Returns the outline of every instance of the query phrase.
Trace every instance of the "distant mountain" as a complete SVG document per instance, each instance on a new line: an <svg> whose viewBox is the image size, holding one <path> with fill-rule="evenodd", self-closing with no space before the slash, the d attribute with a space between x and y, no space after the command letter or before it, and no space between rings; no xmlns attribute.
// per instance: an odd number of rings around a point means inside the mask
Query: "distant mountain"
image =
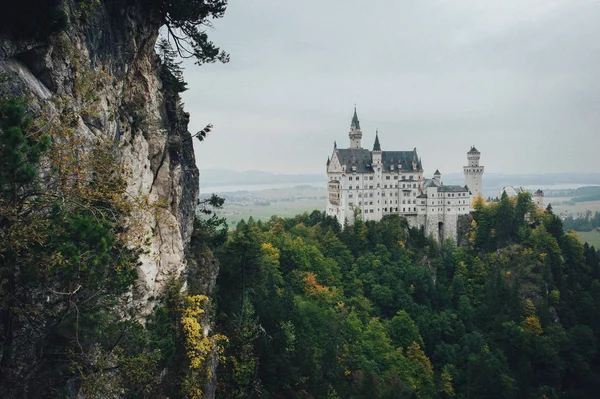
<svg viewBox="0 0 600 399"><path fill-rule="evenodd" d="M236 185L255 185L285 183L312 183L321 181L325 183L327 177L323 174L278 174L262 171L253 170L240 172L227 169L203 169L200 173L201 186L206 187L212 187Z"/></svg>

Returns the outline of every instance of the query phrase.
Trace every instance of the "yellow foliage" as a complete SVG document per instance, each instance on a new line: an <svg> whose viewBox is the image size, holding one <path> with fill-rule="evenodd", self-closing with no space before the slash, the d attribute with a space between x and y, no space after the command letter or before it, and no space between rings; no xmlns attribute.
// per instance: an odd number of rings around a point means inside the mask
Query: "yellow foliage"
<svg viewBox="0 0 600 399"><path fill-rule="evenodd" d="M202 365L207 355L216 350L220 351L219 341L227 341L226 337L218 334L213 336L209 336L204 332L200 322L200 316L206 312L201 305L209 299L203 295L193 295L186 298L181 321L183 330L185 335L185 345L191 369L199 369Z"/></svg>
<svg viewBox="0 0 600 399"><path fill-rule="evenodd" d="M270 259L277 262L279 261L280 253L279 249L276 248L271 245L273 244L266 242L268 243L263 243L261 247L264 254Z"/></svg>
<svg viewBox="0 0 600 399"><path fill-rule="evenodd" d="M522 326L525 331L536 335L541 335L543 332L539 318L536 316L529 316L522 322Z"/></svg>
<svg viewBox="0 0 600 399"><path fill-rule="evenodd" d="M471 208L474 208L477 204L481 204L483 206L487 206L487 203L484 197L480 195L479 195L473 199L471 203Z"/></svg>
<svg viewBox="0 0 600 399"><path fill-rule="evenodd" d="M330 291L329 287L325 286L319 284L316 279L316 275L313 271L305 275L303 279L307 293L313 295L318 294L327 296L331 297L334 294Z"/></svg>
<svg viewBox="0 0 600 399"><path fill-rule="evenodd" d="M439 391L444 393L449 397L455 397L456 395L452 383L452 377L449 371L445 367L442 371L441 375L440 376Z"/></svg>
<svg viewBox="0 0 600 399"><path fill-rule="evenodd" d="M429 359L425 354L420 348L419 344L414 341L407 349L407 354L410 359L415 363L422 364L428 372L433 371L433 367Z"/></svg>

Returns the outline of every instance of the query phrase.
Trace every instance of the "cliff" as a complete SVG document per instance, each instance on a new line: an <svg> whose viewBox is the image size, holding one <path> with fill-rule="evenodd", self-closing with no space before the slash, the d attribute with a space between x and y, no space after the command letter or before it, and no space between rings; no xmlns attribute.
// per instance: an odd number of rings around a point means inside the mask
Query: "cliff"
<svg viewBox="0 0 600 399"><path fill-rule="evenodd" d="M190 117L181 110L177 94L164 87L160 77L160 61L154 50L162 19L142 1L113 2L81 1L67 0L55 6L68 21L62 32L36 38L29 37L25 34L5 31L0 34L0 72L5 88L17 95L32 96L30 108L39 112L60 112L58 103L69 107L78 118L75 124L75 134L81 137L83 146L73 151L87 151L86 143L98 141L111 142L124 168L128 194L139 203L132 220L140 229L138 237L144 248L139 269L139 294L137 301L144 314L153 308L147 299L163 292L165 282L171 276L179 276L186 268L185 252L191 236L199 185L199 175L195 162L191 137L186 127Z"/></svg>

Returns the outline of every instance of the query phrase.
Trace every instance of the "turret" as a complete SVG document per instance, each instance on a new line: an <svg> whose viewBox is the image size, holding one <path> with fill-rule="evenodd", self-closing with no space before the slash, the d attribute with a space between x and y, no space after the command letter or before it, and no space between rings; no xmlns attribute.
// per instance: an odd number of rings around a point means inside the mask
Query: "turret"
<svg viewBox="0 0 600 399"><path fill-rule="evenodd" d="M372 155L372 162L375 166L382 163L382 152L380 144L378 137L378 133L376 130L376 136L373 148Z"/></svg>
<svg viewBox="0 0 600 399"><path fill-rule="evenodd" d="M352 119L351 124L349 135L350 141L350 147L352 148L361 149L361 142L362 134L355 106L354 110L354 114Z"/></svg>
<svg viewBox="0 0 600 399"><path fill-rule="evenodd" d="M436 185L441 185L441 174L438 169L436 169L433 180L438 184Z"/></svg>
<svg viewBox="0 0 600 399"><path fill-rule="evenodd" d="M543 210L544 202L544 193L542 190L538 189L534 194L534 202L538 208L542 208Z"/></svg>
<svg viewBox="0 0 600 399"><path fill-rule="evenodd" d="M481 154L473 145L468 153L467 152L468 165L464 167L465 185L466 185L474 198L482 194L482 176L484 171L484 167L479 165L479 162Z"/></svg>
<svg viewBox="0 0 600 399"><path fill-rule="evenodd" d="M476 167L479 166L480 154L480 153L473 145L471 149L467 154L468 162L468 166L472 167Z"/></svg>

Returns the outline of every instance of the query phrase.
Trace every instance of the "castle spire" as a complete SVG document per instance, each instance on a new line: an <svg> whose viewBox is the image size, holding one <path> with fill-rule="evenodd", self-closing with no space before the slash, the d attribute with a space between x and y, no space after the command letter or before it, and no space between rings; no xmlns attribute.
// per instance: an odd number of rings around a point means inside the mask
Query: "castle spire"
<svg viewBox="0 0 600 399"><path fill-rule="evenodd" d="M378 137L378 130L376 130L376 136L374 144L373 151L381 151L381 148L380 143Z"/></svg>
<svg viewBox="0 0 600 399"><path fill-rule="evenodd" d="M355 105L354 110L354 112L353 117L351 123L351 128L353 127L360 130L360 125L357 114L356 107Z"/></svg>
<svg viewBox="0 0 600 399"><path fill-rule="evenodd" d="M350 148L357 149L361 149L361 141L362 135L356 109L356 106L355 106L353 115L349 134L350 142Z"/></svg>

